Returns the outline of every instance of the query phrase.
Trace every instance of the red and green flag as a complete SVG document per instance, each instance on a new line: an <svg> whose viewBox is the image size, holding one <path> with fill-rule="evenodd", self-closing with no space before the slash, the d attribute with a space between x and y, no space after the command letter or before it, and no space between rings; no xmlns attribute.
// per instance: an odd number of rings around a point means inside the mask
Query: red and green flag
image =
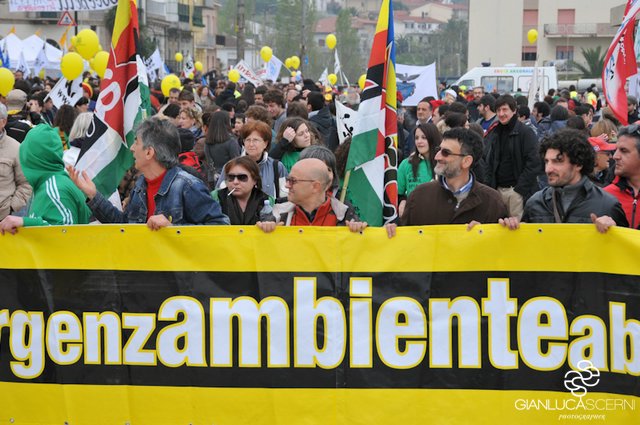
<svg viewBox="0 0 640 425"><path fill-rule="evenodd" d="M146 108L149 103L149 89L146 85L146 71L139 53L139 27L136 0L118 0L108 64L100 86L100 94L96 104L94 115L87 134L87 141L83 147L76 165L79 170L86 170L102 194L108 196L114 193L125 173L133 165L133 158L129 149L135 140L135 128L146 116Z"/></svg>
<svg viewBox="0 0 640 425"><path fill-rule="evenodd" d="M393 8L390 0L383 0L378 20L367 71L365 87L361 95L361 99L347 163L348 177L345 178L346 198L352 203L361 219L375 227L396 220L398 215L397 162L397 110L393 16Z"/></svg>

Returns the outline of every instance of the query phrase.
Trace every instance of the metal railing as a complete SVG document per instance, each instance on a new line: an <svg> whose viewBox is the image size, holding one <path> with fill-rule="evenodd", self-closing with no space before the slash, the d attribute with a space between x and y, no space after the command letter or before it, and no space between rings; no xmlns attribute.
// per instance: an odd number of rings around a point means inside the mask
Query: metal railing
<svg viewBox="0 0 640 425"><path fill-rule="evenodd" d="M613 27L608 23L581 23L577 24L544 24L544 30L545 36L550 37L609 37L615 35L617 28Z"/></svg>

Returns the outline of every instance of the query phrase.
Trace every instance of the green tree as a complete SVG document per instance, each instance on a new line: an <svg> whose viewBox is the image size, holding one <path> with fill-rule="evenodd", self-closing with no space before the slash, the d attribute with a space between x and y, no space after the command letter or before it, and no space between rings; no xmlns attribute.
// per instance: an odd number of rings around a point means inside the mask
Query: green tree
<svg viewBox="0 0 640 425"><path fill-rule="evenodd" d="M467 62L468 42L467 38L468 30L468 21L452 19L439 29L434 39L435 54L439 76L450 76L463 74L467 68Z"/></svg>
<svg viewBox="0 0 640 425"><path fill-rule="evenodd" d="M153 53L157 46L153 39L151 32L145 25L140 24L139 48L140 54L143 58L148 58ZM117 7L113 7L106 12L104 19L104 23L109 33L109 40L101 40L101 43L104 49L108 51L110 47L112 38L116 12Z"/></svg>
<svg viewBox="0 0 640 425"><path fill-rule="evenodd" d="M218 19L218 31L222 34L236 34L236 22L238 10L238 0L227 0L223 4L219 12ZM256 7L256 0L244 0L245 12L245 21L255 15Z"/></svg>
<svg viewBox="0 0 640 425"><path fill-rule="evenodd" d="M581 52L585 60L586 65L571 61L572 67L576 68L582 73L584 78L598 78L601 76L604 65L604 59L606 52L602 52L602 46L598 46L595 48L586 48L588 49L581 48Z"/></svg>
<svg viewBox="0 0 640 425"><path fill-rule="evenodd" d="M351 25L352 17L349 10L341 10L338 15L336 23L336 35L338 42L337 49L338 49L342 70L350 82L355 82L362 73L366 72L366 66L363 59L363 53L361 49L359 37L356 29Z"/></svg>
<svg viewBox="0 0 640 425"><path fill-rule="evenodd" d="M282 60L295 55L300 56L302 51L302 31L304 26L304 31L305 53L308 58L308 64L304 64L304 57L300 57L304 75L310 78L317 78L322 70L323 65L317 48L315 45L313 37L317 20L316 13L313 3L308 0L278 0L275 21L276 32L274 54ZM306 1L306 7L304 25L302 19L302 1Z"/></svg>

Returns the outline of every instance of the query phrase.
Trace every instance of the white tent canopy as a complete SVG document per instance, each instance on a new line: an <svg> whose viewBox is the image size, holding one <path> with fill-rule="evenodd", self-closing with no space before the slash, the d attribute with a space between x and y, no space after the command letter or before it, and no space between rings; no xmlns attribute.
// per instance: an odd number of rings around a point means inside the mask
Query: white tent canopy
<svg viewBox="0 0 640 425"><path fill-rule="evenodd" d="M20 61L20 55L23 54L26 62L29 67L33 67L36 59L40 53L40 51L44 48L48 63L45 69L50 70L55 70L59 71L60 67L60 63L63 52L59 49L50 44L45 42L42 38L34 34L22 40L12 33L0 40L0 47L6 51L10 60L9 68L16 69Z"/></svg>

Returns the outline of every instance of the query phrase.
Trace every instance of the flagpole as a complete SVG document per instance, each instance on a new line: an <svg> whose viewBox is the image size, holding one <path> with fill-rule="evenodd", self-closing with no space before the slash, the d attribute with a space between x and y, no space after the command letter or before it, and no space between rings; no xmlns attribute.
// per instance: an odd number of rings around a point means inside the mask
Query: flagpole
<svg viewBox="0 0 640 425"><path fill-rule="evenodd" d="M340 201L344 203L345 201L348 186L351 173L350 169L349 171L346 171L342 190L340 196Z"/></svg>

